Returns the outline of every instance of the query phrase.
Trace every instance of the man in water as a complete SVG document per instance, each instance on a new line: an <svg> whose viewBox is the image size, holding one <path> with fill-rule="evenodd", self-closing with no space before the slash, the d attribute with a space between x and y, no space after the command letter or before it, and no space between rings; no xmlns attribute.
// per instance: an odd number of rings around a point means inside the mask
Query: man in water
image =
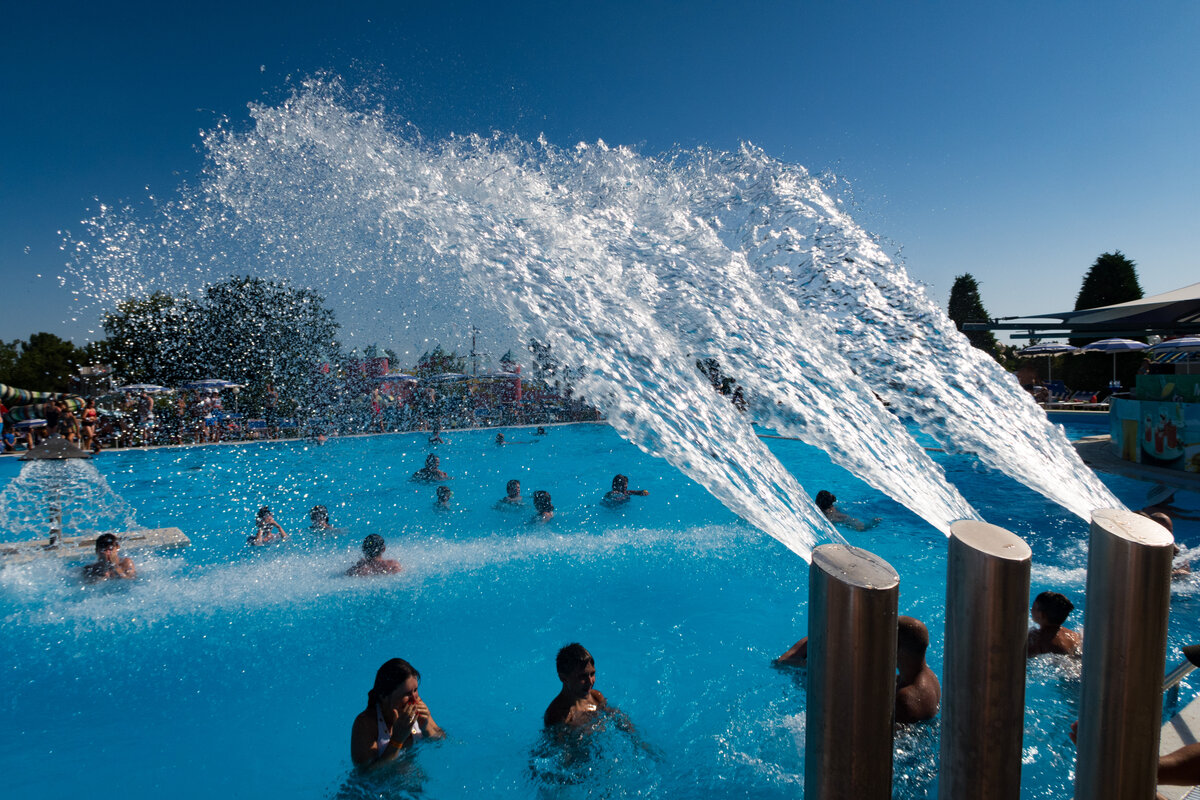
<svg viewBox="0 0 1200 800"><path fill-rule="evenodd" d="M612 480L612 489L603 496L603 503L610 505L619 505L628 502L630 496L634 495L643 496L648 496L648 490L640 489L630 490L628 487L628 477L619 473Z"/></svg>
<svg viewBox="0 0 1200 800"><path fill-rule="evenodd" d="M549 727L560 725L579 727L593 722L601 711L608 708L607 699L594 688L596 672L593 656L580 643L572 643L560 649L556 657L556 669L563 688L549 705L544 714L544 726Z"/></svg>
<svg viewBox="0 0 1200 800"><path fill-rule="evenodd" d="M925 625L913 617L900 616L898 620L897 643L897 684L895 704L895 722L900 723L912 723L931 719L938 713L940 702L940 683L925 659L929 643L929 634Z"/></svg>
<svg viewBox="0 0 1200 800"><path fill-rule="evenodd" d="M348 576L360 577L398 573L403 569L397 561L383 558L386 547L383 537L378 534L370 534L364 540L362 546L364 557L346 571Z"/></svg>
<svg viewBox="0 0 1200 800"><path fill-rule="evenodd" d="M435 454L429 454L426 459L425 466L413 474L411 480L421 482L435 482L449 480L449 475L440 469L440 458Z"/></svg>
<svg viewBox="0 0 1200 800"><path fill-rule="evenodd" d="M895 720L900 724L927 720L936 715L940 704L940 684L936 676L926 662L925 658L929 643L929 635L925 625L913 617L899 616L897 623L897 682L895 702ZM808 636L795 644L775 661L775 665L806 667L808 655Z"/></svg>
<svg viewBox="0 0 1200 800"><path fill-rule="evenodd" d="M447 511L451 510L451 500L453 496L453 492L448 486L438 486L436 492L436 499L434 509L440 511Z"/></svg>
<svg viewBox="0 0 1200 800"><path fill-rule="evenodd" d="M109 579L132 579L136 577L136 570L132 560L128 557L122 558L119 554L119 543L115 534L107 533L98 537L95 544L95 549L98 557L96 561L84 567L84 578L90 582L96 582Z"/></svg>
<svg viewBox="0 0 1200 800"><path fill-rule="evenodd" d="M825 490L820 490L815 499L818 507L830 522L848 527L858 531L864 531L876 526L881 522L881 518L874 518L869 524L846 514L835 507L837 499L833 494Z"/></svg>
<svg viewBox="0 0 1200 800"><path fill-rule="evenodd" d="M1035 599L1031 609L1031 616L1038 628L1029 631L1027 642L1027 657L1045 654L1076 656L1081 654L1081 635L1075 631L1062 627L1074 606L1063 594L1047 591L1039 594Z"/></svg>
<svg viewBox="0 0 1200 800"><path fill-rule="evenodd" d="M503 510L510 510L524 506L524 501L521 495L521 485L519 480L514 479L507 481L506 488L506 496L497 501L496 508Z"/></svg>

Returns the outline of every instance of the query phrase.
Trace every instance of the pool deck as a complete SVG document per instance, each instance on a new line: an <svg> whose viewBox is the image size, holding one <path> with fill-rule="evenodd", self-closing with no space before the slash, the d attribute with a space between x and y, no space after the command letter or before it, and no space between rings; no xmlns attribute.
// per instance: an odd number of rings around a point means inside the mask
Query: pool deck
<svg viewBox="0 0 1200 800"><path fill-rule="evenodd" d="M1200 492L1200 474L1125 461L1112 452L1110 435L1085 437L1073 443L1083 462L1094 470L1159 484L1179 489Z"/></svg>
<svg viewBox="0 0 1200 800"><path fill-rule="evenodd" d="M1200 742L1200 697L1190 703L1170 720L1162 726L1160 737L1160 755L1169 753L1183 746ZM1159 792L1169 800L1182 800L1198 795L1191 795L1197 787L1185 786L1159 786Z"/></svg>

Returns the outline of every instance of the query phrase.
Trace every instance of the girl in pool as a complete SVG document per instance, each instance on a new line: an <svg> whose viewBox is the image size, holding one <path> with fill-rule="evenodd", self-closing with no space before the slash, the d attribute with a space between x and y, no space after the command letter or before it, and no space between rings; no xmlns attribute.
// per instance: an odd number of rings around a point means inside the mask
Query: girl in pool
<svg viewBox="0 0 1200 800"><path fill-rule="evenodd" d="M550 492L543 490L534 491L533 498L533 503L535 508L536 514L530 521L532 523L538 523L547 522L553 518L554 514L554 507L552 503Z"/></svg>
<svg viewBox="0 0 1200 800"><path fill-rule="evenodd" d="M351 756L355 766L370 770L379 764L395 759L398 753L421 738L443 738L445 732L435 723L427 706L418 693L420 674L411 664L401 658L393 658L382 665L377 672L373 688L369 691L367 706L353 721L351 736Z"/></svg>
<svg viewBox="0 0 1200 800"><path fill-rule="evenodd" d="M269 543L277 539L281 541L287 539L288 535L276 521L269 507L264 506L256 513L256 533L247 539L248 543L255 546L261 546Z"/></svg>

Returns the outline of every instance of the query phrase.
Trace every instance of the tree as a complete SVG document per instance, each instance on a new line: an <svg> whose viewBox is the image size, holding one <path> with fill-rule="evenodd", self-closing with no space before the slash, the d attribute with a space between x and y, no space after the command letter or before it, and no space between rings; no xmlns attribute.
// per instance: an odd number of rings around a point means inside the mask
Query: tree
<svg viewBox="0 0 1200 800"><path fill-rule="evenodd" d="M957 276L950 293L948 308L948 315L960 332L965 322L988 322L991 318L980 299L978 282L970 273ZM1000 351L999 345L992 331L970 331L965 334L972 345L996 357Z"/></svg>
<svg viewBox="0 0 1200 800"><path fill-rule="evenodd" d="M96 347L102 361L113 365L115 372L129 382L141 382L172 386L201 377L198 373L197 331L203 330L203 311L187 296L176 298L162 291L143 298L132 298L118 304L115 312L106 315L102 324L107 339Z"/></svg>
<svg viewBox="0 0 1200 800"><path fill-rule="evenodd" d="M1075 304L1075 310L1088 309L1136 300L1144 296L1138 280L1135 263L1118 251L1100 254L1085 276ZM1075 337L1069 340L1073 346L1079 347L1103 337L1099 336Z"/></svg>
<svg viewBox="0 0 1200 800"><path fill-rule="evenodd" d="M7 344L0 342L0 382L19 388L34 391L65 392L70 391L70 379L81 364L87 363L87 353L69 341L50 333L40 332L31 335L28 342L17 340Z"/></svg>
<svg viewBox="0 0 1200 800"><path fill-rule="evenodd" d="M531 339L529 343L528 348L532 355L533 365L533 377L535 381L549 385L551 381L560 370L560 366L556 358L552 353L550 345L542 343L535 339Z"/></svg>
<svg viewBox="0 0 1200 800"><path fill-rule="evenodd" d="M267 384L273 383L283 401L302 399L308 392L316 364L338 363L337 323L321 297L309 289L296 289L284 283L248 277L234 277L205 287L199 299L162 293L127 300L103 320L107 339L101 351L125 380L176 386L188 381L212 376L248 386L243 396L253 405L265 396Z"/></svg>

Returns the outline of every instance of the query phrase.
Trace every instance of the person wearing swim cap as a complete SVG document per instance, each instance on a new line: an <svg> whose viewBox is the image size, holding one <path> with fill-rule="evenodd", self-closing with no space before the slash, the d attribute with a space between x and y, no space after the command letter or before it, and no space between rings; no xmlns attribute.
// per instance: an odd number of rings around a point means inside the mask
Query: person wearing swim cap
<svg viewBox="0 0 1200 800"><path fill-rule="evenodd" d="M364 540L362 546L364 557L346 571L348 575L360 577L389 574L394 574L403 570L398 561L382 558L387 546L383 538L378 534L370 534Z"/></svg>
<svg viewBox="0 0 1200 800"><path fill-rule="evenodd" d="M368 695L366 709L357 715L352 725L350 749L353 763L360 769L370 770L395 759L401 750L408 748L422 738L441 739L446 735L432 718L429 708L419 694L420 673L408 662L399 658L393 658L383 664L376 673L374 684Z"/></svg>

